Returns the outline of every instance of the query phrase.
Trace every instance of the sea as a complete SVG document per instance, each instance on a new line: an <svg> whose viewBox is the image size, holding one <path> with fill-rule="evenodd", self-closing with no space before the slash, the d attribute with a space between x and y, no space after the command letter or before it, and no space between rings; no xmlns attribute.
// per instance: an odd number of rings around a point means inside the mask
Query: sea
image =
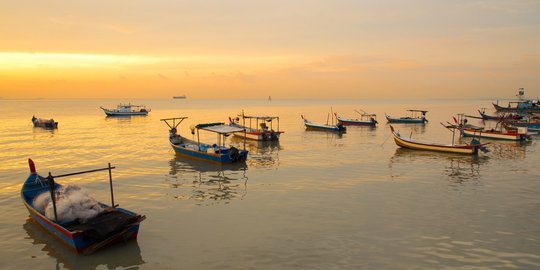
<svg viewBox="0 0 540 270"><path fill-rule="evenodd" d="M0 269L395 269L540 269L540 136L533 136L531 141L519 142L487 140L489 152L473 156L402 149L395 145L384 115L404 116L407 109L427 109L427 125L395 124L394 128L404 136L441 143L468 142L442 126L461 113L476 116L481 107L493 114L492 100L482 99L287 100L273 99L70 99L0 100L0 258ZM137 239L106 248L88 256L74 254L31 220L21 200L20 189L29 174L28 158L33 159L40 175L58 175L113 166L114 201L121 207L145 215ZM225 143L250 150L245 163L224 166L175 155L168 141L168 128L160 118L189 117L177 127L180 134L193 139L190 127L199 123L226 122L242 114L279 116L279 130L284 131L278 143L258 143L227 136ZM377 114L379 124L375 127L349 127L344 134L305 130L301 115L314 122L323 123L335 121L329 115L335 113L348 118L357 118L360 110ZM77 184L98 201L110 203L109 179L107 171L56 179L60 184ZM100 107L115 108L118 103L145 104L151 111L148 116L106 117ZM33 127L31 116L58 120L58 129L51 130ZM199 140L211 144L217 141L217 135L202 131ZM471 119L469 123L495 128L497 123Z"/></svg>

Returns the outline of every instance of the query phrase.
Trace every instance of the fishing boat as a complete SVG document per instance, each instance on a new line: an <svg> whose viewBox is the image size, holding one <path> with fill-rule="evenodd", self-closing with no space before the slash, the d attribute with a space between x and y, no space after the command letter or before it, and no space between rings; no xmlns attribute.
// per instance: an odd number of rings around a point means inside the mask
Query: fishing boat
<svg viewBox="0 0 540 270"><path fill-rule="evenodd" d="M187 98L186 95L183 95L179 96L173 96L173 99L186 99Z"/></svg>
<svg viewBox="0 0 540 270"><path fill-rule="evenodd" d="M341 124L345 126L370 126L375 127L378 123L376 119L376 114L371 114L364 112L366 111L361 110L362 112L355 110L360 116L362 118L358 119L345 118L335 114L336 118L337 119L339 124Z"/></svg>
<svg viewBox="0 0 540 270"><path fill-rule="evenodd" d="M517 101L512 101L508 102L507 106L500 106L498 99L496 103L492 103L497 112L502 112L525 113L540 113L540 100L524 99L524 88L519 88L517 96L518 97Z"/></svg>
<svg viewBox="0 0 540 270"><path fill-rule="evenodd" d="M58 128L58 122L54 121L54 119L48 119L36 118L34 115L32 118L32 122L35 128L36 127L41 127L54 129Z"/></svg>
<svg viewBox="0 0 540 270"><path fill-rule="evenodd" d="M407 116L403 117L393 117L385 113L385 116L388 121L388 123L400 123L423 124L429 121L426 118L426 113L429 111L423 110L409 109L411 110L407 110Z"/></svg>
<svg viewBox="0 0 540 270"><path fill-rule="evenodd" d="M146 105L134 105L130 103L126 104L119 104L116 109L108 109L101 107L100 108L104 111L107 116L134 116L139 115L146 116L151 111L150 109L146 109Z"/></svg>
<svg viewBox="0 0 540 270"><path fill-rule="evenodd" d="M487 150L484 146L488 143L480 143L478 140L474 139L468 144L443 144L424 141L413 139L410 137L405 137L401 135L397 130L396 132L391 124L390 127L395 143L399 146L405 148L417 150L422 150L453 153L474 155L478 154L478 150L486 152Z"/></svg>
<svg viewBox="0 0 540 270"><path fill-rule="evenodd" d="M169 142L176 153L187 157L220 163L230 163L244 161L247 157L248 153L245 149L245 143L243 151L233 146L227 147L225 145L225 139L230 135L237 132L245 132L245 128L236 127L222 123L209 123L199 124L190 128L193 136L197 134L197 141L188 139L177 133L177 127L188 117L179 117L175 118L160 119L170 128L169 133ZM200 130L216 133L218 136L218 142L212 145L203 143L200 142Z"/></svg>
<svg viewBox="0 0 540 270"><path fill-rule="evenodd" d="M280 136L284 132L279 130L279 117L275 116L246 116L243 112L233 119L229 117L229 125L240 128L244 129L245 131L234 133L234 137L235 136L252 140L261 141L274 141L279 140ZM277 130L274 130L273 123L276 122Z"/></svg>
<svg viewBox="0 0 540 270"><path fill-rule="evenodd" d="M502 140L521 141L530 139L530 137L527 133L527 128L518 128L517 130L513 131L510 130L504 131L493 129L479 129L463 128L462 131L463 136L471 136L485 138Z"/></svg>
<svg viewBox="0 0 540 270"><path fill-rule="evenodd" d="M527 133L528 132L526 127L522 127L515 130L509 130L505 129L503 125L504 121L499 121L495 127L496 128L487 129L484 127L475 126L468 123L466 115L462 114L458 114L458 118L453 117L454 123L456 124L450 124L446 127L460 130L461 136L468 137L475 137L492 139L518 141L527 140L531 138Z"/></svg>
<svg viewBox="0 0 540 270"><path fill-rule="evenodd" d="M485 110L478 110L479 113L481 117L481 119L486 120L492 120L511 119L521 119L522 117L520 115L512 113L499 115L493 116L494 115L489 115L485 113Z"/></svg>
<svg viewBox="0 0 540 270"><path fill-rule="evenodd" d="M315 123L310 121L302 115L301 116L304 122L306 129L311 130L330 131L340 132L344 132L346 131L346 127L338 122L336 125L325 124L321 124Z"/></svg>
<svg viewBox="0 0 540 270"><path fill-rule="evenodd" d="M140 224L146 217L118 207L114 201L111 170L115 168L110 165L106 168L85 171L53 176L50 172L47 177L40 176L36 171L33 160L29 159L30 174L22 186L21 195L22 200L29 212L31 219L58 240L77 253L90 254L104 247L120 242L126 241L137 237ZM111 195L111 206L95 201L84 192L69 196L81 188L71 185L64 186L55 182L56 178L64 177L106 170L109 171L109 175ZM75 215L74 209L80 210L87 206L86 212L79 216ZM91 204L92 200L96 204Z"/></svg>

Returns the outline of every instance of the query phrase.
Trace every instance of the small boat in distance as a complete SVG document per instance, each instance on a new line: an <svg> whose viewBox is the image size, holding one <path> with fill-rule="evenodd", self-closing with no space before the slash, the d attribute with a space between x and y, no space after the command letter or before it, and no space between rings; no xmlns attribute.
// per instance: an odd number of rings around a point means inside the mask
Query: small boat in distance
<svg viewBox="0 0 540 270"><path fill-rule="evenodd" d="M100 108L104 111L107 116L128 116L139 115L146 116L151 111L150 109L146 109L146 105L134 105L130 103L126 104L119 104L116 109L108 109L101 107Z"/></svg>
<svg viewBox="0 0 540 270"><path fill-rule="evenodd" d="M243 112L233 119L229 117L229 125L244 129L245 131L234 133L234 136L259 141L275 141L279 140L280 136L284 132L279 130L279 117L275 116L246 116ZM277 125L277 130L274 131L273 124L275 120ZM245 123L247 119L250 123ZM270 126L268 127L267 122Z"/></svg>
<svg viewBox="0 0 540 270"><path fill-rule="evenodd" d="M186 95L183 95L179 96L173 96L173 99L186 99L187 98Z"/></svg>
<svg viewBox="0 0 540 270"><path fill-rule="evenodd" d="M119 242L123 242L137 237L140 224L146 217L119 207L114 202L112 186L111 170L115 168L110 166L105 168L54 176L49 173L48 177L42 177L36 171L33 161L29 159L30 174L24 183L21 190L21 199L29 212L32 220L76 253L91 254L99 249ZM77 186L73 185L63 186L55 182L55 178L76 175L108 170L111 190L111 206L96 201Z"/></svg>
<svg viewBox="0 0 540 270"><path fill-rule="evenodd" d="M416 150L422 150L442 152L474 155L478 154L478 150L482 150L483 152L487 152L485 145L488 143L480 143L477 139L472 139L470 144L443 144L424 141L416 140L409 137L405 137L401 135L397 130L396 132L391 124L390 128L396 144L401 147Z"/></svg>
<svg viewBox="0 0 540 270"><path fill-rule="evenodd" d="M355 110L360 116L362 118L358 119L354 119L346 118L339 116L335 113L336 119L337 119L339 124L341 124L345 126L370 126L374 127L379 123L376 119L376 114L369 114L362 110L361 109L362 112Z"/></svg>
<svg viewBox="0 0 540 270"><path fill-rule="evenodd" d="M335 125L324 124L320 124L312 122L307 119L302 115L301 116L304 122L304 124L307 130L311 130L328 131L341 132L345 132L347 128L343 125L339 123Z"/></svg>
<svg viewBox="0 0 540 270"><path fill-rule="evenodd" d="M169 132L169 142L176 153L192 158L219 163L230 163L244 161L247 157L248 153L245 149L245 142L243 151L233 146L227 147L225 145L225 138L236 132L245 132L244 128L235 127L221 123L211 123L199 124L190 128L192 135L197 134L197 141L188 139L182 136L177 133L177 127L188 117L179 117L175 118L159 119L165 122L170 129ZM202 143L200 141L199 130L203 130L216 133L218 134L218 143L213 145Z"/></svg>
<svg viewBox="0 0 540 270"><path fill-rule="evenodd" d="M412 123L423 124L429 121L426 118L426 113L429 111L423 110L409 109L406 117L393 117L385 113L385 117L387 118L388 123Z"/></svg>
<svg viewBox="0 0 540 270"><path fill-rule="evenodd" d="M58 128L58 122L55 122L53 118L49 119L36 118L34 115L32 118L32 122L35 128L36 127L40 127L54 129Z"/></svg>

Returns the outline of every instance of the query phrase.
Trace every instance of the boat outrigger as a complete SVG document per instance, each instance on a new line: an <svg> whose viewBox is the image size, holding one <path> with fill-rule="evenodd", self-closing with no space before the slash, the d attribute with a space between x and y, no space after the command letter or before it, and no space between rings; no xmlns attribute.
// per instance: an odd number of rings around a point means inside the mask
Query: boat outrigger
<svg viewBox="0 0 540 270"><path fill-rule="evenodd" d="M139 115L146 116L151 111L150 109L146 109L146 105L134 105L130 103L126 104L119 104L116 109L108 109L101 107L100 108L104 111L107 116L128 116Z"/></svg>
<svg viewBox="0 0 540 270"><path fill-rule="evenodd" d="M247 158L248 152L245 148L245 140L243 150L240 150L234 146L226 147L225 144L225 138L236 132L245 132L245 128L234 127L223 123L210 123L200 124L191 127L191 131L192 135L197 134L197 141L188 139L182 136L177 133L177 127L188 117L179 117L175 118L160 119L164 121L170 129L169 132L169 142L176 153L192 158L221 163L231 163L245 160ZM200 129L201 130L217 133L218 137L218 143L213 145L201 143L199 133Z"/></svg>
<svg viewBox="0 0 540 270"><path fill-rule="evenodd" d="M408 115L404 117L393 117L385 113L385 116L388 121L388 123L406 123L423 124L429 121L426 118L426 113L429 111L423 110L409 109L408 111L407 109Z"/></svg>
<svg viewBox="0 0 540 270"><path fill-rule="evenodd" d="M233 119L229 118L230 123L229 125L245 129L245 132L238 132L234 133L235 136L258 141L274 141L279 140L280 136L284 132L279 130L279 117L275 116L247 116L242 112L238 117ZM273 125L274 121L277 122L277 130L274 130ZM248 124L247 125L246 120L248 120ZM268 122L270 126L267 125Z"/></svg>
<svg viewBox="0 0 540 270"><path fill-rule="evenodd" d="M22 200L29 212L32 220L76 253L90 254L106 246L136 238L138 234L140 224L146 217L118 207L114 200L111 170L115 168L109 163L108 167L104 168L53 176L50 172L47 177L40 176L36 171L33 160L29 159L30 174L22 186L21 195ZM88 173L108 170L111 195L111 206L96 201L75 185L62 186L54 181L57 178Z"/></svg>
<svg viewBox="0 0 540 270"><path fill-rule="evenodd" d="M58 128L58 122L54 121L54 119L48 119L36 118L34 115L32 118L32 122L35 128L36 127L40 127L54 129Z"/></svg>
<svg viewBox="0 0 540 270"><path fill-rule="evenodd" d="M374 127L379 123L376 119L376 114L371 114L364 112L366 111L361 110L362 112L355 110L360 116L362 118L358 119L345 118L335 114L336 118L337 119L339 124L341 124L345 126L370 126Z"/></svg>
<svg viewBox="0 0 540 270"><path fill-rule="evenodd" d="M423 150L432 151L474 155L478 154L478 149L484 152L488 152L485 146L488 143L480 143L477 139L472 139L469 144L453 144L454 136L453 136L451 144L446 144L436 143L418 140L407 137L402 136L399 132L394 130L394 126L390 125L390 128L396 144L401 147L416 150Z"/></svg>

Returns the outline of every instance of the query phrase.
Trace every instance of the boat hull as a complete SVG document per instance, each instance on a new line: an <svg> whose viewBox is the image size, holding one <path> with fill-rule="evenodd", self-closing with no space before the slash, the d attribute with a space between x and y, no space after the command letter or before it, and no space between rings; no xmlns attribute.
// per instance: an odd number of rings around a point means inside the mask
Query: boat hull
<svg viewBox="0 0 540 270"><path fill-rule="evenodd" d="M205 149L205 151L201 151L196 148L194 149L189 148L187 144L173 144L171 141L171 145L177 154L179 154L191 158L207 161L218 163L232 163L241 161L245 161L247 157L248 151L244 150L238 150L238 156L232 155L230 151L223 153L212 153ZM188 145L193 146L197 147L197 145Z"/></svg>
<svg viewBox="0 0 540 270"><path fill-rule="evenodd" d="M339 117L338 118L338 123L343 125L346 126L368 126L375 127L377 123L376 121L366 121L351 119L347 119Z"/></svg>
<svg viewBox="0 0 540 270"><path fill-rule="evenodd" d="M118 112L107 110L104 109L105 114L108 116L144 116L148 115L148 111L138 112Z"/></svg>
<svg viewBox="0 0 540 270"><path fill-rule="evenodd" d="M516 132L509 132L505 133L488 131L484 131L480 132L477 130L463 129L463 136L473 137L477 137L493 139L502 140L519 141L528 139L526 134L520 134Z"/></svg>
<svg viewBox="0 0 540 270"><path fill-rule="evenodd" d="M388 115L386 115L386 120L387 118L388 123L400 123L419 124L424 124L428 121L424 118L412 118L402 117L400 118L392 117Z"/></svg>
<svg viewBox="0 0 540 270"><path fill-rule="evenodd" d="M448 145L433 143L423 142L412 140L408 138L401 137L398 133L392 130L393 137L396 144L401 147L409 149L418 150L432 151L441 152L461 154L466 154L471 155L478 154L478 150L485 144L469 145Z"/></svg>
<svg viewBox="0 0 540 270"><path fill-rule="evenodd" d="M31 174L23 186L21 193L22 200L29 213L32 220L71 250L77 253L90 253L100 248L112 245L116 243L126 241L137 237L139 228L139 224L144 218L130 211L120 208L115 208L116 211L120 211L127 216L134 217L138 217L137 221L125 227L120 231L115 233L104 239L98 239L87 236L84 232L79 230L71 231L60 224L51 220L35 209L32 204L33 198L43 192L49 192L49 185L47 184L38 186L31 183L35 181L37 174ZM61 186L57 184L57 188Z"/></svg>

